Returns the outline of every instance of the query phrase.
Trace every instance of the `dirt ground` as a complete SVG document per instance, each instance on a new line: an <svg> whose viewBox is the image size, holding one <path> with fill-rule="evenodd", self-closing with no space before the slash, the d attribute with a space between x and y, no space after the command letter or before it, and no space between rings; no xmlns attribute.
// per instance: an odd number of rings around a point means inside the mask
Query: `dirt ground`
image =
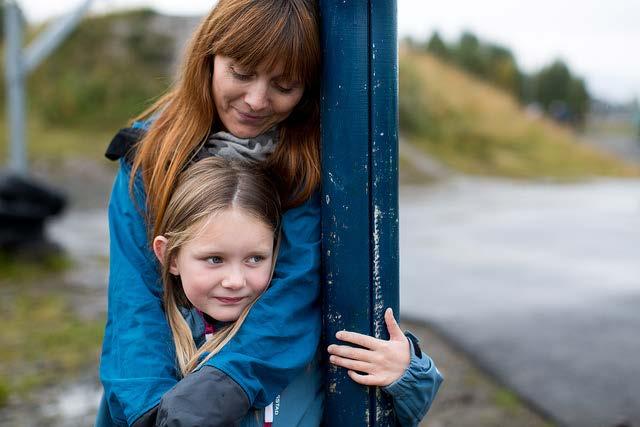
<svg viewBox="0 0 640 427"><path fill-rule="evenodd" d="M426 427L531 427L555 426L553 422L544 418L529 408L512 392L498 384L494 380L478 369L470 358L458 350L426 325L409 322L402 322L403 329L411 330L420 340L420 346L435 361L445 380L427 416L419 426Z"/></svg>

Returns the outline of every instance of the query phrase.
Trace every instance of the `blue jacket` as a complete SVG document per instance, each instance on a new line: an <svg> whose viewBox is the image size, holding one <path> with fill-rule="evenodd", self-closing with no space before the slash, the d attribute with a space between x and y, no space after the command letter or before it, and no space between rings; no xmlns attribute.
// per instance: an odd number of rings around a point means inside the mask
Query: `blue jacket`
<svg viewBox="0 0 640 427"><path fill-rule="evenodd" d="M442 377L432 360L420 350L415 337L407 332L411 346L411 356L410 363L404 374L392 384L381 389L392 397L398 425L404 427L417 426L424 417L434 400L442 381ZM273 427L318 427L322 422L324 398L324 387L320 362L320 353L275 399L271 408ZM200 315L192 310L183 312L193 332L194 341L200 346L204 342L204 323ZM265 419L265 410L253 408L237 423L242 427L263 427ZM97 427L112 426L104 401L99 412ZM186 414L176 419L173 426L187 426L198 424L189 418L190 414ZM194 379L190 375L188 392L198 396L201 378Z"/></svg>
<svg viewBox="0 0 640 427"><path fill-rule="evenodd" d="M156 408L164 394L179 387L172 336L162 308L162 289L155 257L150 249L142 211L145 205L145 195L141 179L137 175L134 188L135 203L130 197L129 184L131 165L122 157L112 191L109 207L110 241L110 265L107 319L99 374L105 390L105 399L113 422L118 425L129 425ZM320 280L320 205L317 194L304 204L284 213L280 251L271 285L251 310L239 332L207 365L230 377L229 381L245 394L247 406L266 407L312 360L319 343L321 323L319 300Z"/></svg>
<svg viewBox="0 0 640 427"><path fill-rule="evenodd" d="M409 332L405 332L409 339L411 356L409 365L402 376L393 383L381 389L392 398L398 425L402 427L416 427L425 416L435 398L443 379L431 358L420 350L417 338ZM324 405L324 385L322 375L321 355L319 352L316 357L275 399L272 407L273 419L272 427L317 427L321 425ZM205 326L201 315L193 309L182 313L192 330L194 340L199 347L205 342ZM264 409L252 409L241 421L241 427L262 427L265 419ZM188 423L182 422L179 426L188 426Z"/></svg>
<svg viewBox="0 0 640 427"><path fill-rule="evenodd" d="M410 363L402 376L392 384L381 389L392 398L397 424L401 427L417 427L428 411L444 379L429 356L417 349L417 344L410 340L411 346L411 356ZM318 357L295 379L285 389L273 402L273 427L319 427L322 422L324 403L324 386L321 365ZM264 409L254 409L247 414L242 421L241 427L263 427Z"/></svg>

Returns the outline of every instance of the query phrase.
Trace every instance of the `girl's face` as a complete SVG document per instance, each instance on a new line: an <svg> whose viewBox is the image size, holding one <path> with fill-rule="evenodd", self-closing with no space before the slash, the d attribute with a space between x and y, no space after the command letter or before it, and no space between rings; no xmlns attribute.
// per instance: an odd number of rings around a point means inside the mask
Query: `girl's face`
<svg viewBox="0 0 640 427"><path fill-rule="evenodd" d="M287 118L301 99L304 92L304 87L302 83L283 80L282 75L284 70L282 65L278 66L273 70L267 70L263 67L254 70L244 69L231 58L219 55L214 57L214 70L212 83L215 107L222 122L227 131L239 138L251 138L263 133Z"/></svg>
<svg viewBox="0 0 640 427"><path fill-rule="evenodd" d="M187 298L196 308L217 320L226 322L237 320L244 308L253 302L265 289L269 282L272 268L274 244L274 234L269 226L237 208L230 208L203 221L198 235L180 248L176 257L170 263L170 273L180 276L183 288Z"/></svg>

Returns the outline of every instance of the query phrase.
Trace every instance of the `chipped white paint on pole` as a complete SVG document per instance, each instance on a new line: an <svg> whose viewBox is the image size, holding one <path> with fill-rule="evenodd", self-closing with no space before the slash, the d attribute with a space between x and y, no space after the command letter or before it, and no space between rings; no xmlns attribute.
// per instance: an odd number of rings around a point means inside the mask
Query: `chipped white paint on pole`
<svg viewBox="0 0 640 427"><path fill-rule="evenodd" d="M384 323L383 316L385 307L384 306L382 285L380 277L380 251L380 226L383 215L378 205L374 205L373 224L373 254L372 281L374 297L373 313L374 325L374 335L380 338L383 334L383 327Z"/></svg>

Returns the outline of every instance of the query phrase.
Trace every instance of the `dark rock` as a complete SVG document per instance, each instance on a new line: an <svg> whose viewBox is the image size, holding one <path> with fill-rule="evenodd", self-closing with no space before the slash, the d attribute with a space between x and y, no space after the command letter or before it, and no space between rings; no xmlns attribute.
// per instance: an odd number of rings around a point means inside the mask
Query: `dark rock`
<svg viewBox="0 0 640 427"><path fill-rule="evenodd" d="M31 245L45 242L44 231L44 223L49 218L60 214L66 205L66 197L59 191L30 177L9 173L0 174L0 248L4 249Z"/></svg>

